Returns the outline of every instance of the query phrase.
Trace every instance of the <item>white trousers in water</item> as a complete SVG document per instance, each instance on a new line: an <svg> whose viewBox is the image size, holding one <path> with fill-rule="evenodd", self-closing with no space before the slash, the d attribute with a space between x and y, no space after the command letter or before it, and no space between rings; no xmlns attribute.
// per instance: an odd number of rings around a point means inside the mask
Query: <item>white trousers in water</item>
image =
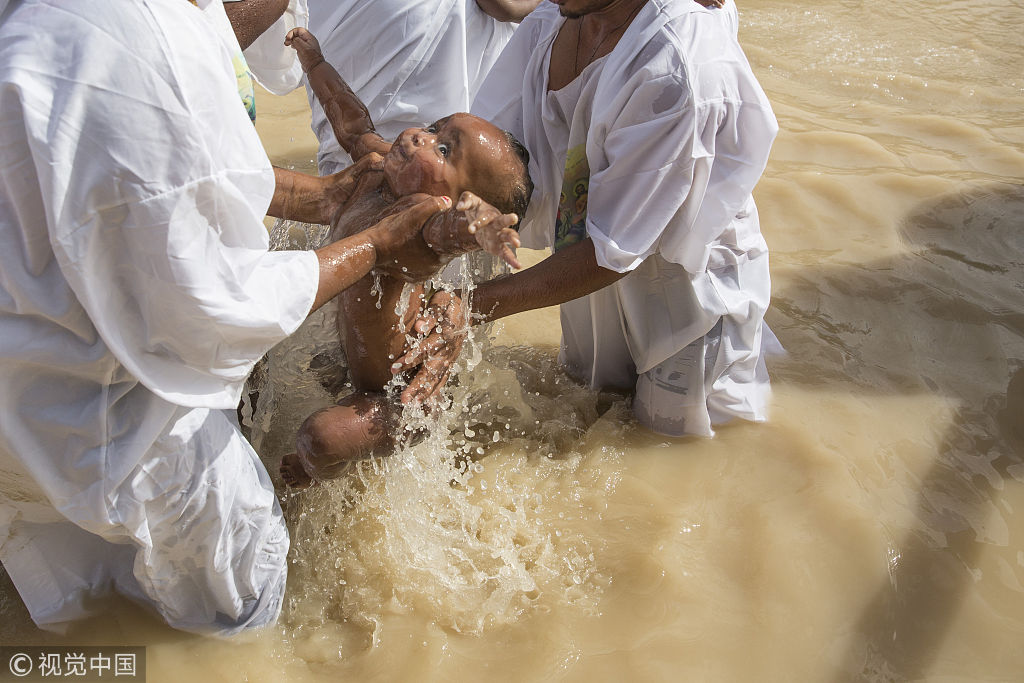
<svg viewBox="0 0 1024 683"><path fill-rule="evenodd" d="M0 559L38 626L59 632L70 622L93 614L103 607L96 599L117 592L156 610L173 628L226 637L244 629L273 624L280 611L286 580L287 529L267 471L225 410L182 409L170 428L145 454L120 485L108 491L108 514L102 516L66 508L60 513L31 492L31 480L19 476L17 462L2 462L8 491L20 481L27 495L0 499L0 549ZM60 458L51 458L51 466L61 467Z"/></svg>

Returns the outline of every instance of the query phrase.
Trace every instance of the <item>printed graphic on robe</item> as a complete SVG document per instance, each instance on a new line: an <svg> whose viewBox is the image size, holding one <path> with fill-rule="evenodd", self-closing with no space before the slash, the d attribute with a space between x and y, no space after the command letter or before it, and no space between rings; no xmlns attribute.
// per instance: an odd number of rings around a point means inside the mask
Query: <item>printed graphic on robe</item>
<svg viewBox="0 0 1024 683"><path fill-rule="evenodd" d="M555 226L554 252L587 238L586 221L590 171L586 155L586 145L582 144L568 150L563 178L563 184Z"/></svg>
<svg viewBox="0 0 1024 683"><path fill-rule="evenodd" d="M246 110L251 120L255 122L256 115L255 106L255 92L252 77L242 52L237 52L232 59L239 95Z"/></svg>

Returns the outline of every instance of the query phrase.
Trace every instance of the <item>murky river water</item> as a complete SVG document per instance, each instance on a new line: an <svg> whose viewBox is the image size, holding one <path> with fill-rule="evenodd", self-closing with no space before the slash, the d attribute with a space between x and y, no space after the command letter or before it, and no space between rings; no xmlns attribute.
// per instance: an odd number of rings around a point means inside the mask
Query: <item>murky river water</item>
<svg viewBox="0 0 1024 683"><path fill-rule="evenodd" d="M6 577L0 575L0 643L147 644L150 681L527 681L837 681L861 680L1024 681L1024 1L907 0L900 2L745 0L740 39L779 116L781 132L756 196L773 258L774 297L768 320L790 354L770 366L776 395L769 424L728 426L713 440L666 440L633 425L623 401L575 387L557 371L558 317L554 308L513 317L478 339L479 352L467 355L444 425L428 439L339 482L285 500L294 540L288 604L278 627L251 639L228 643L173 632L128 604L59 638L35 630ZM259 128L275 163L311 171L315 152L303 93L281 98L261 95ZM275 394L274 410L256 432L262 453L272 466L310 406L329 399L317 383L296 379ZM292 358L280 349L277 368Z"/></svg>

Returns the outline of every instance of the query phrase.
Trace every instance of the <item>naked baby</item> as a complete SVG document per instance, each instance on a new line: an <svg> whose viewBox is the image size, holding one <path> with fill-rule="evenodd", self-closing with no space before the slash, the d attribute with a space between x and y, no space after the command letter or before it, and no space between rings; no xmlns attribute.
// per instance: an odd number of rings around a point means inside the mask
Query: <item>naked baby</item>
<svg viewBox="0 0 1024 683"><path fill-rule="evenodd" d="M513 251L520 244L514 227L525 211L532 187L526 150L513 137L482 119L465 113L452 114L426 127L406 129L392 144L377 135L366 108L322 55L316 39L303 28L290 31L285 42L295 48L312 89L331 124L339 143L354 159L353 172L359 176L357 188L332 219L330 239L337 240L366 229L383 218L422 200L425 194L459 199L451 210L436 215L422 227L422 240L383 268L347 289L338 298L338 330L354 392L332 407L316 412L304 421L296 440L296 452L283 458L280 475L289 486L304 487L317 480L340 476L349 462L393 449L392 431L399 411L383 390L392 378L392 364L405 352L406 340L417 311L413 304L402 319L394 312L406 283L414 283L410 301L420 301L424 282L456 255L482 248L519 268ZM420 372L403 395L403 400L425 398L444 385L447 375Z"/></svg>

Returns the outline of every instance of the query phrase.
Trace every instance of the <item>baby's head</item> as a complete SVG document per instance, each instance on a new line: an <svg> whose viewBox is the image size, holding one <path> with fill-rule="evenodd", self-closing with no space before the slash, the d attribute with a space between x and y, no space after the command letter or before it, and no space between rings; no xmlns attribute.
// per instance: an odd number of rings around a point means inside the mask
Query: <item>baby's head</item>
<svg viewBox="0 0 1024 683"><path fill-rule="evenodd" d="M461 193L469 190L504 213L514 213L523 218L533 187L528 170L529 154L514 137L485 120L467 113L457 113L442 119L427 127L406 129L394 142L384 161L385 177L392 191L399 196L422 192L434 195L446 195L457 201Z"/></svg>

